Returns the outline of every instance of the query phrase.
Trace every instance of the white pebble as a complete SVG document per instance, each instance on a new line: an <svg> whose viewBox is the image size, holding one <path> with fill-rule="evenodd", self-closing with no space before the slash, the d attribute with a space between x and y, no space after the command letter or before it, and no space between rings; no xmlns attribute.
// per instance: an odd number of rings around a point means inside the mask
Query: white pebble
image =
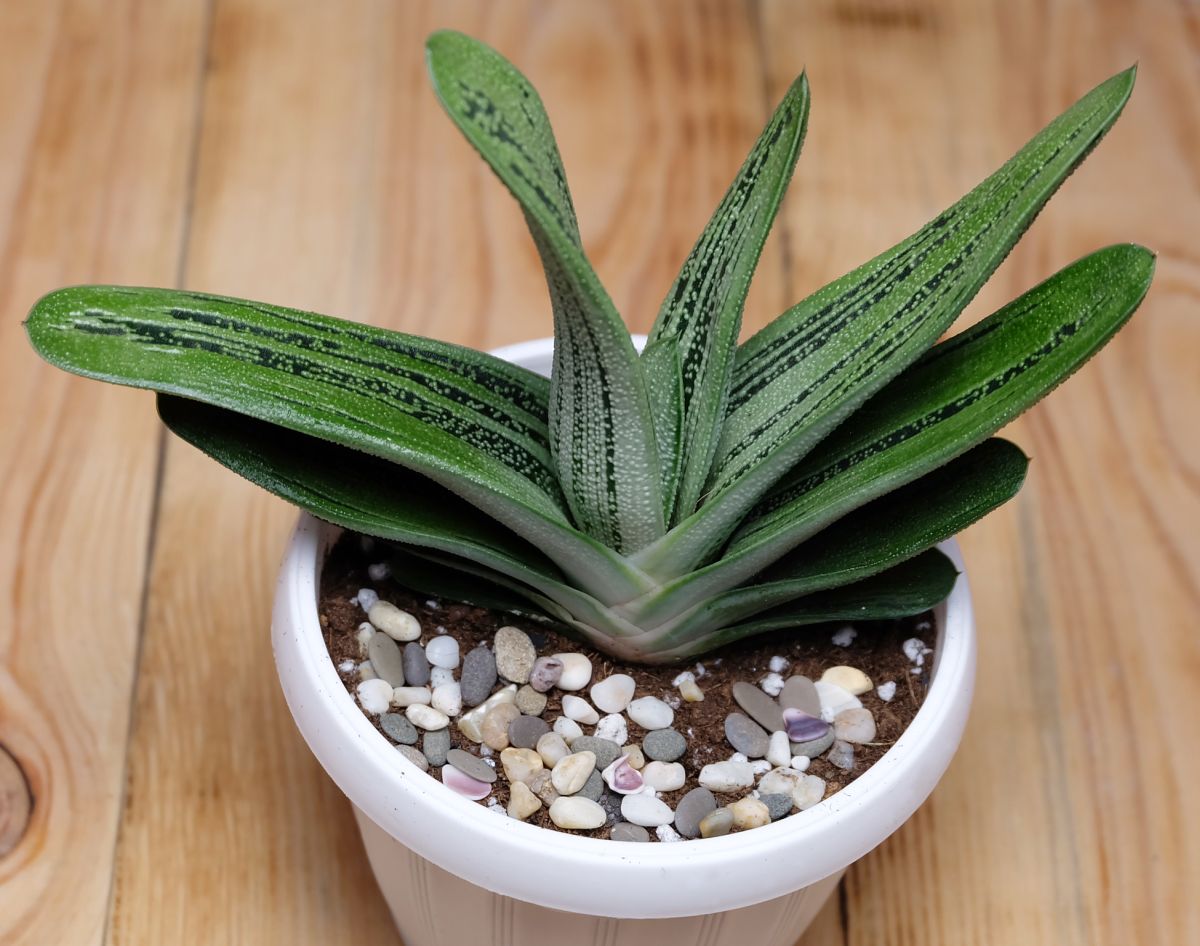
<svg viewBox="0 0 1200 946"><path fill-rule="evenodd" d="M648 730L669 728L674 720L674 711L664 701L652 696L646 696L632 701L628 708L628 715L637 724Z"/></svg>
<svg viewBox="0 0 1200 946"><path fill-rule="evenodd" d="M515 702L517 687L513 683L494 693L485 701L464 714L458 719L457 726L460 731L476 744L483 741L481 725L483 720L490 711L500 704Z"/></svg>
<svg viewBox="0 0 1200 946"><path fill-rule="evenodd" d="M930 648L924 644L924 642L917 638L911 638L904 641L902 648L905 655L909 661L918 667L922 667L925 661L925 657L932 652Z"/></svg>
<svg viewBox="0 0 1200 946"><path fill-rule="evenodd" d="M369 713L379 715L388 711L391 703L393 689L390 684L383 680L376 678L360 682L355 689L363 709Z"/></svg>
<svg viewBox="0 0 1200 946"><path fill-rule="evenodd" d="M431 674L430 685L435 688L446 684L455 682L453 670L436 666L431 668Z"/></svg>
<svg viewBox="0 0 1200 946"><path fill-rule="evenodd" d="M897 686L895 681L888 681L881 684L876 690L878 697L885 702L890 702L895 696Z"/></svg>
<svg viewBox="0 0 1200 946"><path fill-rule="evenodd" d="M790 768L781 767L764 774L758 785L757 790L759 794L781 794L792 795L800 783L801 775Z"/></svg>
<svg viewBox="0 0 1200 946"><path fill-rule="evenodd" d="M357 593L354 600L364 612L369 612L370 610L379 599L378 595L372 588L360 588Z"/></svg>
<svg viewBox="0 0 1200 946"><path fill-rule="evenodd" d="M395 640L404 642L415 641L420 637L421 629L418 620L411 614L402 610L390 602L380 600L375 603L368 613L369 620L377 629L386 633Z"/></svg>
<svg viewBox="0 0 1200 946"><path fill-rule="evenodd" d="M784 678L777 672L770 673L760 681L760 688L770 696L777 697L783 690L785 683Z"/></svg>
<svg viewBox="0 0 1200 946"><path fill-rule="evenodd" d="M799 810L804 810L813 806L823 800L826 788L825 780L813 775L802 775L792 794L794 804Z"/></svg>
<svg viewBox="0 0 1200 946"><path fill-rule="evenodd" d="M701 678L706 675L707 671L705 667L702 663L698 663L695 665L694 672L696 677Z"/></svg>
<svg viewBox="0 0 1200 946"><path fill-rule="evenodd" d="M583 731L577 722L564 716L555 720L552 727L554 732L559 734L566 741L568 745L576 739L583 735Z"/></svg>
<svg viewBox="0 0 1200 946"><path fill-rule="evenodd" d="M353 660L343 660L338 665L339 672L346 674L352 673L356 669L357 665Z"/></svg>
<svg viewBox="0 0 1200 946"><path fill-rule="evenodd" d="M728 761L740 763L745 763L749 761L747 756L743 753L739 752L734 752L729 756Z"/></svg>
<svg viewBox="0 0 1200 946"><path fill-rule="evenodd" d="M790 767L798 772L806 772L812 762L809 756L797 755L791 759Z"/></svg>
<svg viewBox="0 0 1200 946"><path fill-rule="evenodd" d="M373 581L383 581L391 576L391 567L387 562L371 563L367 569L368 577Z"/></svg>
<svg viewBox="0 0 1200 946"><path fill-rule="evenodd" d="M536 746L536 751L542 759L545 766L552 769L561 759L570 754L570 750L564 738L557 732L549 732L542 735L538 740Z"/></svg>
<svg viewBox="0 0 1200 946"><path fill-rule="evenodd" d="M393 700L399 707L406 707L412 705L429 705L432 701L432 691L427 687L404 686L395 688L393 692Z"/></svg>
<svg viewBox="0 0 1200 946"><path fill-rule="evenodd" d="M685 840L671 825L660 825L655 828L655 832L660 842L669 843Z"/></svg>
<svg viewBox="0 0 1200 946"><path fill-rule="evenodd" d="M580 830L592 830L603 826L607 820L607 814L604 808L592 800L579 796L563 796L554 800L549 809L550 818L557 827L565 829Z"/></svg>
<svg viewBox="0 0 1200 946"><path fill-rule="evenodd" d="M431 703L434 708L450 717L457 717L462 711L462 701L460 684L456 682L449 682L433 688Z"/></svg>
<svg viewBox="0 0 1200 946"><path fill-rule="evenodd" d="M772 763L765 759L756 759L749 763L755 775L761 775L771 770L772 766Z"/></svg>
<svg viewBox="0 0 1200 946"><path fill-rule="evenodd" d="M769 665L769 671L780 674L784 672L790 663L785 657L777 655L770 658Z"/></svg>
<svg viewBox="0 0 1200 946"><path fill-rule="evenodd" d="M872 742L876 736L876 724L873 716L869 710L861 708L849 709L838 714L834 720L834 727L835 739L842 740L849 743L863 744Z"/></svg>
<svg viewBox="0 0 1200 946"><path fill-rule="evenodd" d="M822 676L822 680L838 685L853 695L858 696L869 692L873 687L872 681L863 671L855 667L843 666L837 666L827 669Z"/></svg>
<svg viewBox="0 0 1200 946"><path fill-rule="evenodd" d="M686 781L686 771L683 765L677 762L667 763L659 761L651 761L644 766L642 774L645 785L662 792L673 791L683 787Z"/></svg>
<svg viewBox="0 0 1200 946"><path fill-rule="evenodd" d="M695 674L690 671L683 671L674 678L671 684L676 687L681 687L686 681L690 681L694 682L695 678Z"/></svg>
<svg viewBox="0 0 1200 946"><path fill-rule="evenodd" d="M833 634L831 639L833 644L840 647L849 647L857 636L857 631L852 627L847 625L841 628Z"/></svg>
<svg viewBox="0 0 1200 946"><path fill-rule="evenodd" d="M785 767L789 764L791 757L790 742L786 731L775 731L770 736L766 759L776 766Z"/></svg>
<svg viewBox="0 0 1200 946"><path fill-rule="evenodd" d="M593 732L594 737L609 740L622 747L628 739L628 728L624 717L618 713L612 713L599 719Z"/></svg>
<svg viewBox="0 0 1200 946"><path fill-rule="evenodd" d="M553 655L563 663L562 673L556 685L559 689L567 691L578 691L584 689L590 682L593 670L592 664L589 658L582 654L576 653L562 653Z"/></svg>
<svg viewBox="0 0 1200 946"><path fill-rule="evenodd" d="M425 648L425 655L433 667L451 670L458 667L460 659L460 650L458 641L449 635L435 637L429 641Z"/></svg>
<svg viewBox="0 0 1200 946"><path fill-rule="evenodd" d="M358 627L355 634L356 640L363 645L367 645L376 632L375 627L369 622L362 622Z"/></svg>
<svg viewBox="0 0 1200 946"><path fill-rule="evenodd" d="M595 706L605 713L612 714L620 713L626 709L633 697L635 690L635 682L633 678L625 674L614 674L592 686L590 693Z"/></svg>
<svg viewBox="0 0 1200 946"><path fill-rule="evenodd" d="M599 715L594 707L582 698L568 693L562 697L562 707L564 715L568 718L585 725L595 725L599 720Z"/></svg>
<svg viewBox="0 0 1200 946"><path fill-rule="evenodd" d="M814 685L821 705L821 717L827 722L832 722L835 716L844 710L861 707L862 703L858 698L838 685L822 679L817 681Z"/></svg>
<svg viewBox="0 0 1200 946"><path fill-rule="evenodd" d="M407 707L404 714L414 726L427 731L435 731L445 728L449 723L449 718L443 713L429 706L421 704L414 704Z"/></svg>
<svg viewBox="0 0 1200 946"><path fill-rule="evenodd" d="M755 774L749 762L726 761L707 765L702 768L698 780L701 785L715 792L728 792L743 788L749 788L754 784Z"/></svg>
<svg viewBox="0 0 1200 946"><path fill-rule="evenodd" d="M621 805L621 813L624 818L631 823L645 827L654 827L670 824L674 819L674 811L664 802L647 793L624 795Z"/></svg>

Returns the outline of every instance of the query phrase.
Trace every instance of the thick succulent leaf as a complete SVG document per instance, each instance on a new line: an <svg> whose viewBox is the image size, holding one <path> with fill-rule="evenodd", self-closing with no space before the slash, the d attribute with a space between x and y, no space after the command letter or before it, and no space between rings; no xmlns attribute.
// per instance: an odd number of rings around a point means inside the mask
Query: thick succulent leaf
<svg viewBox="0 0 1200 946"><path fill-rule="evenodd" d="M857 582L807 596L761 614L747 621L696 637L674 647L661 650L647 644L646 663L666 663L697 656L718 647L762 633L836 621L858 622L899 618L918 614L934 607L945 599L953 589L958 573L950 559L936 549L931 549L886 571Z"/></svg>
<svg viewBox="0 0 1200 946"><path fill-rule="evenodd" d="M754 583L721 594L670 623L670 630L653 632L657 646L673 646L806 595L856 582L881 572L923 552L969 526L1017 494L1026 474L1028 460L1018 447L1000 438L992 438L938 469L844 516L756 577ZM696 598L687 578L682 578L635 610L637 623L651 629L678 612L681 602Z"/></svg>
<svg viewBox="0 0 1200 946"><path fill-rule="evenodd" d="M669 522L677 496L682 455L683 415L683 392L681 366L678 346L674 338L664 338L647 344L642 356L654 412L656 437L662 472L662 488L664 507L664 520Z"/></svg>
<svg viewBox="0 0 1200 946"><path fill-rule="evenodd" d="M657 340L674 339L679 349L683 400L683 472L676 514L681 518L693 513L710 471L726 403L743 309L751 278L800 152L809 113L809 87L803 74L794 82L775 111L690 254L663 303L651 333L651 348ZM653 389L656 370L672 366L643 358Z"/></svg>
<svg viewBox="0 0 1200 946"><path fill-rule="evenodd" d="M1132 89L1135 74L1131 69L1104 82L1042 130L1002 168L908 239L809 297L759 332L739 349L724 427L705 506L634 560L659 578L681 575L709 557L771 486L871 395L923 353L951 323L1003 259L1056 189L1098 142L1118 116Z"/></svg>
<svg viewBox="0 0 1200 946"><path fill-rule="evenodd" d="M612 600L627 600L631 589L650 587L614 553L571 527L558 494L546 444L545 379L490 356L460 347L285 308L189 292L117 287L77 287L54 292L37 302L26 325L35 349L52 364L82 375L196 399L383 458L423 474L458 494L559 561L576 582Z"/></svg>
<svg viewBox="0 0 1200 946"><path fill-rule="evenodd" d="M441 31L427 41L427 60L435 89L448 114L521 205L543 263L555 315L555 344L549 413L552 453L563 492L579 527L614 550L634 552L660 536L665 531L653 415L643 370L626 328L584 254L562 164L544 108L534 88L514 66L488 46L457 32Z"/></svg>

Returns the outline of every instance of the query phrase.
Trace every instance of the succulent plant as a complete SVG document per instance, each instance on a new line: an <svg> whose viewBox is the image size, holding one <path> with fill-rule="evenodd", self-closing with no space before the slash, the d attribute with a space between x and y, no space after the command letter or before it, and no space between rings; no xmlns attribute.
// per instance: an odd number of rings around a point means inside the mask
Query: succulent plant
<svg viewBox="0 0 1200 946"><path fill-rule="evenodd" d="M617 658L651 663L680 659L758 632L825 621L888 618L923 612L949 594L957 570L935 546L1013 496L1023 482L1028 458L994 433L1078 368L1127 321L1148 290L1155 259L1141 246L1118 245L1092 252L957 336L937 342L1059 186L1116 120L1134 85L1133 69L1109 78L1048 125L999 170L903 242L797 303L740 346L737 342L747 287L800 151L809 111L809 86L803 74L788 89L670 288L641 353L586 258L560 157L541 101L529 82L496 51L459 33L438 32L427 43L429 72L446 111L520 204L543 263L554 313L555 355L549 380L480 351L262 303L176 290L89 286L54 291L36 304L26 325L33 344L46 360L77 374L157 390L160 416L171 430L249 480L326 520L395 542L398 570L414 587L471 602L546 616Z"/></svg>

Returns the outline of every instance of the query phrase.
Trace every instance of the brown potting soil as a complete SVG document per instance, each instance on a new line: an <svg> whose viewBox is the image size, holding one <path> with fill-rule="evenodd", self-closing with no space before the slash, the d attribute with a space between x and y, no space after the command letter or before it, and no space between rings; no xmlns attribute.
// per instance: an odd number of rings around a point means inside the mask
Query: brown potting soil
<svg viewBox="0 0 1200 946"><path fill-rule="evenodd" d="M759 635L676 665L645 666L620 662L538 622L463 604L435 600L408 590L392 578L379 581L368 578L367 566L382 557L363 553L357 536L346 535L333 549L322 574L319 617L334 666L350 660L356 669L338 673L352 696L359 679L357 666L367 658L355 635L366 615L353 600L360 588L371 587L384 599L417 617L422 627L421 643L428 643L442 626L458 640L462 656L482 642L491 647L496 630L505 625L522 628L532 639L540 656L572 651L585 653L593 663L592 684L614 673L626 673L636 681L636 696L655 695L677 705L673 727L686 737L688 746L682 762L688 775L684 788L661 796L673 809L685 793L696 786L701 767L727 759L734 751L725 738L724 721L729 714L742 711L732 698L732 685L739 680L757 684L769 671L770 658L782 655L789 663L782 676L803 675L817 681L826 669L841 664L859 668L877 685L890 681L897 683L893 700L884 702L873 689L858 698L873 715L877 726L875 742L854 746L854 766L846 772L821 757L812 759L808 772L827 781L826 798L860 776L885 753L909 725L925 697L927 669L916 674L902 647L904 640L916 637L932 648L936 639L931 613L895 621L854 623L857 633L848 647L832 643L832 636L842 625L816 625ZM683 670L692 670L705 699L697 703L680 702L673 681ZM552 723L561 714L561 691L552 687L543 718ZM480 747L466 738L451 722L451 745L477 755ZM501 775L491 796L502 805L508 805L508 785ZM555 831L545 805L528 821ZM640 743L646 732L628 719L629 744ZM717 795L718 805L734 802L745 793ZM589 832L572 832L607 838L608 826ZM367 716L378 729L379 717Z"/></svg>

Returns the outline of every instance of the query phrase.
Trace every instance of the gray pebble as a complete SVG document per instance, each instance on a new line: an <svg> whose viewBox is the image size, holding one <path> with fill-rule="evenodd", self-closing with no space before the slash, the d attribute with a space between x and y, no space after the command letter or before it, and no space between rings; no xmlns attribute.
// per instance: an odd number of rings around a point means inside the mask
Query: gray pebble
<svg viewBox="0 0 1200 946"><path fill-rule="evenodd" d="M541 736L550 731L550 724L538 716L520 715L509 724L508 735L511 746L521 749L534 749Z"/></svg>
<svg viewBox="0 0 1200 946"><path fill-rule="evenodd" d="M497 777L496 770L481 759L461 749L454 748L447 752L445 758L446 763L454 767L464 774L479 781L490 783L495 781Z"/></svg>
<svg viewBox="0 0 1200 946"><path fill-rule="evenodd" d="M805 756L812 758L819 756L828 750L834 743L834 732L831 726L824 736L805 742L791 742L791 751L794 756Z"/></svg>
<svg viewBox="0 0 1200 946"><path fill-rule="evenodd" d="M701 820L718 806L715 797L708 788L698 787L687 793L676 806L674 823L677 831L686 838L697 838L700 833L699 825Z"/></svg>
<svg viewBox="0 0 1200 946"><path fill-rule="evenodd" d="M497 670L500 676L511 682L522 684L528 682L530 673L537 656L534 646L526 633L516 627L506 626L499 629L494 637L495 659Z"/></svg>
<svg viewBox="0 0 1200 946"><path fill-rule="evenodd" d="M431 674L431 668L422 646L416 640L406 644L403 651L403 662L404 676L408 686L425 686L430 682Z"/></svg>
<svg viewBox="0 0 1200 946"><path fill-rule="evenodd" d="M736 682L732 688L733 698L749 717L759 724L769 733L785 729L781 705L758 687L745 682Z"/></svg>
<svg viewBox="0 0 1200 946"><path fill-rule="evenodd" d="M370 639L367 646L367 656L377 676L395 687L405 686L405 678L402 655L399 646L391 637L384 633L376 633Z"/></svg>
<svg viewBox="0 0 1200 946"><path fill-rule="evenodd" d="M611 828L610 837L612 841L633 842L648 842L650 838L646 828L624 821L619 821Z"/></svg>
<svg viewBox="0 0 1200 946"><path fill-rule="evenodd" d="M570 746L572 753L586 750L594 752L596 759L596 769L601 772L620 756L620 746L610 740L589 736L581 736L572 741Z"/></svg>
<svg viewBox="0 0 1200 946"><path fill-rule="evenodd" d="M423 771L429 771L429 763L424 755L415 748L416 747L401 744L396 746L397 751L404 755L410 761Z"/></svg>
<svg viewBox="0 0 1200 946"><path fill-rule="evenodd" d="M592 801L599 802L603 795L606 787L600 769L594 769L588 777L582 788L576 794L576 796L587 798Z"/></svg>
<svg viewBox="0 0 1200 946"><path fill-rule="evenodd" d="M556 685L561 677L564 666L562 660L556 657L539 657L535 662L530 675L529 684L534 690L544 693Z"/></svg>
<svg viewBox="0 0 1200 946"><path fill-rule="evenodd" d="M463 660L460 678L461 693L464 704L471 707L477 706L487 699L497 681L497 672L495 658L487 646L481 644L470 651Z"/></svg>
<svg viewBox="0 0 1200 946"><path fill-rule="evenodd" d="M516 691L515 702L519 710L524 714L531 716L540 716L545 710L548 701L546 695L537 691L527 684Z"/></svg>
<svg viewBox="0 0 1200 946"><path fill-rule="evenodd" d="M622 820L621 811L621 806L624 796L617 793L613 792L606 787L598 801L607 813L609 822L618 822Z"/></svg>
<svg viewBox="0 0 1200 946"><path fill-rule="evenodd" d="M808 678L803 676L792 676L786 681L778 699L780 705L784 708L794 708L815 717L821 717L821 709L819 696L812 681Z"/></svg>
<svg viewBox="0 0 1200 946"><path fill-rule="evenodd" d="M826 758L834 766L847 772L854 767L854 750L852 745L846 742L839 740L834 742L832 748Z"/></svg>
<svg viewBox="0 0 1200 946"><path fill-rule="evenodd" d="M759 799L767 806L771 820L776 821L788 815L793 807L793 800L790 795L777 793L759 795Z"/></svg>
<svg viewBox="0 0 1200 946"><path fill-rule="evenodd" d="M742 753L751 759L763 758L768 751L769 739L767 732L751 719L739 713L732 713L725 718L724 728L726 739L735 750Z"/></svg>
<svg viewBox="0 0 1200 946"><path fill-rule="evenodd" d="M643 740L642 745L644 755L651 760L666 762L674 762L683 756L687 747L686 740L678 731L669 728L650 731Z"/></svg>
<svg viewBox="0 0 1200 946"><path fill-rule="evenodd" d="M418 735L416 728L404 715L393 713L386 713L380 719L380 726L388 736L397 743L408 745L415 745Z"/></svg>
<svg viewBox="0 0 1200 946"><path fill-rule="evenodd" d="M446 762L447 754L450 748L451 742L450 732L448 728L438 730L425 733L422 742L422 751L431 766L443 766Z"/></svg>

